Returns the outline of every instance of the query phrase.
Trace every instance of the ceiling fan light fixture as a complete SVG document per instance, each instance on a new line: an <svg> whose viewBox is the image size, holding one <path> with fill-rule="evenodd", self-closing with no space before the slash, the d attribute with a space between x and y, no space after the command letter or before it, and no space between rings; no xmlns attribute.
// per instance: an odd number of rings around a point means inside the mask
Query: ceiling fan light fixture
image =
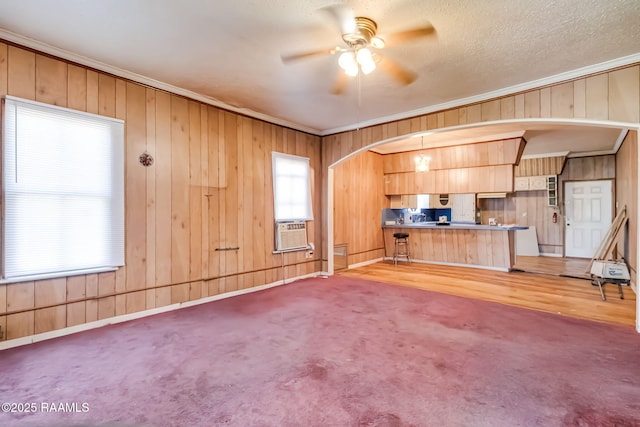
<svg viewBox="0 0 640 427"><path fill-rule="evenodd" d="M364 74L368 74L373 71L376 67L372 54L370 50L366 48L362 48L357 51L356 56L357 61L361 69Z"/></svg>
<svg viewBox="0 0 640 427"><path fill-rule="evenodd" d="M353 52L347 51L349 52L343 52L340 56L338 62L339 66L344 70L347 75L352 76L356 76L358 73L358 63Z"/></svg>
<svg viewBox="0 0 640 427"><path fill-rule="evenodd" d="M372 38L370 44L371 46L377 49L381 49L384 48L385 44L384 40L381 38L376 36Z"/></svg>

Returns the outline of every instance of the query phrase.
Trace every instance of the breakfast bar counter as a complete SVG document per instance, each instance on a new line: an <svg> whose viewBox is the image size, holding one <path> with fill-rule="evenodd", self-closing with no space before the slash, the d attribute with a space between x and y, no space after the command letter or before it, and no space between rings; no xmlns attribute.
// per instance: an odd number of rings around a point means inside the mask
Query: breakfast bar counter
<svg viewBox="0 0 640 427"><path fill-rule="evenodd" d="M509 271L515 263L515 230L528 228L526 227L477 225L473 224L452 224L444 226L439 226L432 223L418 223L414 224L382 225L385 245L385 257L392 258L394 250L394 233L409 233L408 245L411 261L466 266L505 271Z"/></svg>

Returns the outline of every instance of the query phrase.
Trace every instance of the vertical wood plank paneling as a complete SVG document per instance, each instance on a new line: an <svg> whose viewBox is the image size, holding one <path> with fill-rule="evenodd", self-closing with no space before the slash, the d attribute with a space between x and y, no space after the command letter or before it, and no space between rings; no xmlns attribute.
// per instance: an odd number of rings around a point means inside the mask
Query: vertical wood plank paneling
<svg viewBox="0 0 640 427"><path fill-rule="evenodd" d="M0 42L0 96L8 94L8 46L4 43Z"/></svg>
<svg viewBox="0 0 640 427"><path fill-rule="evenodd" d="M523 94L519 94L514 96L514 116L516 119L520 119L525 118L525 95Z"/></svg>
<svg viewBox="0 0 640 427"><path fill-rule="evenodd" d="M240 184L238 188L239 245L239 271L253 271L253 266L253 178L254 172L252 166L252 160L254 153L252 152L253 138L253 119L245 118L241 122L241 131L238 157ZM252 286L247 275L240 278L239 288L244 288Z"/></svg>
<svg viewBox="0 0 640 427"><path fill-rule="evenodd" d="M485 102L481 104L481 111L482 121L489 121L500 120L500 100L495 100L491 101Z"/></svg>
<svg viewBox="0 0 640 427"><path fill-rule="evenodd" d="M565 118L572 118L574 115L573 106L574 96L574 91L573 82L572 82L551 86L551 111L550 113L552 117Z"/></svg>
<svg viewBox="0 0 640 427"><path fill-rule="evenodd" d="M265 201L269 194L265 192L266 173L272 169L267 169L267 154L265 149L266 131L270 134L270 130L268 126L258 121L253 121L253 132L251 164L251 169L253 173L252 192L251 225L253 233L252 241L250 247L252 251L252 266L253 270L261 270L266 268L266 264L267 248L265 240L265 226L269 217L269 211L263 210L265 206ZM263 270L262 272L256 275L254 285L266 283L266 276Z"/></svg>
<svg viewBox="0 0 640 427"><path fill-rule="evenodd" d="M515 97L510 97L500 99L500 119L504 120L513 119L515 118Z"/></svg>
<svg viewBox="0 0 640 427"><path fill-rule="evenodd" d="M145 282L146 286L150 288L156 285L156 203L156 172L155 170L158 166L157 162L156 139L156 91L152 89L145 89L145 100L146 104L145 111L145 149L150 155L154 157L154 165L145 168L145 196L146 201L145 216L145 257L146 263ZM146 304L147 309L155 308L155 290L148 291L148 296Z"/></svg>
<svg viewBox="0 0 640 427"><path fill-rule="evenodd" d="M608 81L608 74L602 74L586 78L585 100L586 104L586 117L590 119L599 120L604 120L608 119L608 95L609 88Z"/></svg>
<svg viewBox="0 0 640 427"><path fill-rule="evenodd" d="M613 71L609 75L609 120L636 123L640 122L640 66L636 66Z"/></svg>
<svg viewBox="0 0 640 427"><path fill-rule="evenodd" d="M66 305L59 305L57 306L34 310L34 333L37 334L63 328L66 326L66 320L67 316L66 309Z"/></svg>
<svg viewBox="0 0 640 427"><path fill-rule="evenodd" d="M201 224L201 267L202 265L201 277L206 278L210 277L209 264L209 245L210 241L209 224L209 196L210 191L209 178L209 120L208 107L205 105L200 105L200 115L201 119L200 136L200 152L199 156L201 175L200 192L202 214L199 220ZM203 297L209 295L207 282L203 282Z"/></svg>
<svg viewBox="0 0 640 427"><path fill-rule="evenodd" d="M155 204L156 208L155 215L156 225L155 229L156 243L155 247L156 275L156 285L166 285L171 283L172 273L172 156L171 130L172 126L171 109L171 96L163 92L156 91L156 154L153 169L155 173ZM158 291L162 293L167 291ZM155 303L158 304L158 298Z"/></svg>
<svg viewBox="0 0 640 427"><path fill-rule="evenodd" d="M87 322L86 317L86 302L84 301L68 304L67 303L66 310L66 316L67 314L66 322L66 326L70 327L83 324Z"/></svg>
<svg viewBox="0 0 640 427"><path fill-rule="evenodd" d="M208 277L216 277L220 275L220 252L215 251L215 249L221 247L221 233L220 229L221 225L220 214L221 199L220 192L220 151L221 139L225 136L221 132L221 127L224 123L223 117L220 112L212 107L207 107L208 125L208 144L207 148L208 158L208 195L206 200L208 212L208 240L209 244L208 263L209 272ZM211 282L208 287L209 295L216 295L219 291L219 282Z"/></svg>
<svg viewBox="0 0 640 427"><path fill-rule="evenodd" d="M96 72L91 70L87 70L87 90L87 110L85 111L95 114L99 114L99 74Z"/></svg>
<svg viewBox="0 0 640 427"><path fill-rule="evenodd" d="M233 114L224 112L224 157L219 160L225 164L226 173L226 186L220 195L219 202L224 212L224 218L220 218L222 222L221 229L221 246L229 248L239 247L238 230L239 226L238 215L238 189L239 185L238 164L238 151L239 117ZM224 251L221 258L221 275L233 274L238 272L238 251ZM237 290L237 277L231 276L223 279L220 283L224 292Z"/></svg>
<svg viewBox="0 0 640 427"><path fill-rule="evenodd" d="M552 113L551 110L551 88L547 87L540 90L540 118L550 118Z"/></svg>
<svg viewBox="0 0 640 427"><path fill-rule="evenodd" d="M190 206L189 213L190 262L189 271L189 280L199 280L203 278L202 273L202 224L201 219L203 212L202 205L203 201L202 188L201 151L201 113L200 104L192 101L188 104L189 110L189 191L190 194L189 199Z"/></svg>
<svg viewBox="0 0 640 427"><path fill-rule="evenodd" d="M18 48L14 46L8 46L8 94L26 99L35 100L36 96L36 85L35 81L36 67L36 57L35 53Z"/></svg>
<svg viewBox="0 0 640 427"><path fill-rule="evenodd" d="M525 118L537 118L541 117L540 112L540 90L533 90L535 91L526 92L524 95L524 114Z"/></svg>
<svg viewBox="0 0 640 427"><path fill-rule="evenodd" d="M49 279L36 281L34 284L34 297L35 307L41 307L58 304L63 304L66 300L67 288L66 283L67 279L63 277L61 278Z"/></svg>
<svg viewBox="0 0 640 427"><path fill-rule="evenodd" d="M6 317L6 338L7 340L33 335L34 333L34 326L35 322L34 311L29 311L8 315Z"/></svg>
<svg viewBox="0 0 640 427"><path fill-rule="evenodd" d="M86 276L86 294L87 298L94 298L98 296L98 274L90 274ZM89 299L86 303L86 321L89 322L94 321L98 319L98 305L97 300L93 299Z"/></svg>
<svg viewBox="0 0 640 427"><path fill-rule="evenodd" d="M190 227L189 214L189 191L187 191L189 183L189 118L188 101L182 97L172 96L171 101L171 231L171 279L173 283L189 281L190 236L189 231Z"/></svg>
<svg viewBox="0 0 640 427"><path fill-rule="evenodd" d="M87 73L86 69L79 66L72 65L68 65L67 70L67 105L69 108L81 111L87 111Z"/></svg>
<svg viewBox="0 0 640 427"><path fill-rule="evenodd" d="M580 79L573 82L574 86L574 97L573 101L574 107L574 118L586 118L586 79Z"/></svg>
<svg viewBox="0 0 640 427"><path fill-rule="evenodd" d="M116 83L115 78L102 74L98 74L98 114L110 117L116 117Z"/></svg>
<svg viewBox="0 0 640 427"><path fill-rule="evenodd" d="M66 326L75 326L86 322L86 302L81 300L86 299L86 276L75 276L69 277L66 281L66 297L65 301L80 301L78 302L67 305L67 315Z"/></svg>
<svg viewBox="0 0 640 427"><path fill-rule="evenodd" d="M68 80L67 75L68 72L66 63L49 57L37 54L36 57L35 76L36 74L36 101L59 106L67 107L67 85Z"/></svg>
<svg viewBox="0 0 640 427"><path fill-rule="evenodd" d="M137 84L127 83L126 88L126 113L125 128L126 136L125 163L127 182L125 197L126 208L125 217L127 234L125 251L126 257L126 291L144 289L146 280L146 215L147 211L146 202L147 195L145 181L147 173L146 169L139 161L139 156L146 150L146 95L145 88Z"/></svg>

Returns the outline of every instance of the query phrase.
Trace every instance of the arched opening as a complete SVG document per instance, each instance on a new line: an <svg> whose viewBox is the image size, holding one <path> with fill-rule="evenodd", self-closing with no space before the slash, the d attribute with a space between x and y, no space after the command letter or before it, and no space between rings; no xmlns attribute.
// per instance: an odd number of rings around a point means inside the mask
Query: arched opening
<svg viewBox="0 0 640 427"><path fill-rule="evenodd" d="M358 193L366 192L367 188L357 189L353 185L364 185L362 171L350 189L335 189L335 172L346 162L353 161L359 156L367 156L373 152L383 156L400 151L413 151L431 147L454 146L462 147L479 141L511 137L519 132L528 141L521 156L526 159L563 155L584 169L590 168L586 159L621 156L617 163L626 163L613 166L613 173L623 175L615 177L614 203L629 205L629 242L626 254L634 257L628 262L632 268L632 282L636 283L635 274L636 266L640 265L637 246L640 235L638 231L638 211L637 206L638 194L637 173L639 161L638 156L638 123L567 119L530 119L525 120L506 120L443 128L413 133L378 141L346 155L329 166L328 173L327 238L329 272L333 273L334 243L343 243L336 240L336 227L361 235L360 230L349 225L345 228L343 220L334 218L336 192L349 197ZM366 254L360 249L349 248L348 253L357 255L355 262L349 261L350 266L379 261L380 257L375 255L375 249ZM564 256L564 241L555 240L544 250L548 250L555 245L560 248L555 255ZM362 212L353 212L348 215L347 224L356 224ZM377 225L380 230L382 221L379 209ZM565 226L561 215L557 220L559 226ZM624 143L624 154L618 154ZM370 212L366 212L369 216L368 223L372 224ZM562 213L563 206L559 205L558 212ZM586 170L584 177L591 176L586 172L595 172ZM550 210L548 222L553 218ZM636 306L636 313L640 312L640 308Z"/></svg>

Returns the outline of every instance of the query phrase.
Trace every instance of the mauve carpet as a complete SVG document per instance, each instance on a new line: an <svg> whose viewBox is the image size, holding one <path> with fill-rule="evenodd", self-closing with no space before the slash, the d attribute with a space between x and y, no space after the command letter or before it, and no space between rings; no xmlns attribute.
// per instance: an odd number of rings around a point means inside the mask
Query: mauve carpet
<svg viewBox="0 0 640 427"><path fill-rule="evenodd" d="M35 413L0 413L0 425L55 426L422 426L640 426L640 336L631 329L414 289L354 279L335 277L302 280L288 285L0 352L0 401L38 405ZM46 412L42 410L61 403L73 412Z"/></svg>

